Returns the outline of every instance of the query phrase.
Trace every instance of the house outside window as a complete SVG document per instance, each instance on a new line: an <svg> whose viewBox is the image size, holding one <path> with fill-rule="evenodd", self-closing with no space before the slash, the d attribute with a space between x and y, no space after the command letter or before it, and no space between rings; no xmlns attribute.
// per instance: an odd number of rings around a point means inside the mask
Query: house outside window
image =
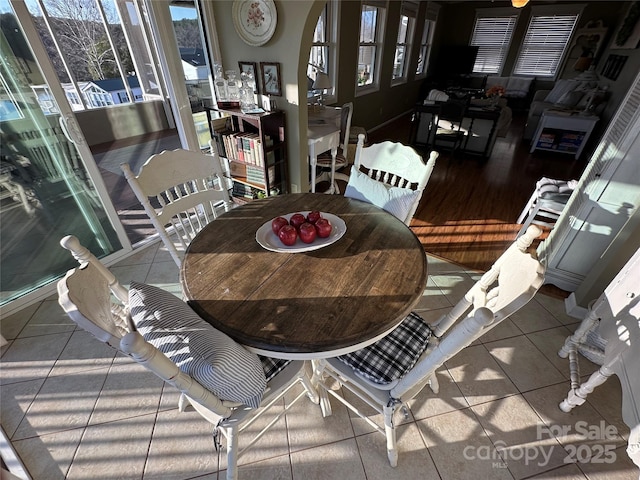
<svg viewBox="0 0 640 480"><path fill-rule="evenodd" d="M381 60L380 55L383 50L384 30L386 8L386 2L382 2L371 0L364 0L361 6L361 18L359 36L359 43L357 77L356 83L358 91L367 91L378 87L379 83L380 68Z"/></svg>
<svg viewBox="0 0 640 480"><path fill-rule="evenodd" d="M402 1L402 3L394 59L394 66L392 76L392 83L396 84L406 82L411 49L415 33L415 28L418 5L413 2Z"/></svg>
<svg viewBox="0 0 640 480"><path fill-rule="evenodd" d="M551 78L555 78L562 64L568 49L569 44L584 5L555 5L551 11L549 6L532 7L532 15L517 58L513 73L517 75L526 75Z"/></svg>
<svg viewBox="0 0 640 480"><path fill-rule="evenodd" d="M432 2L428 2L422 34L416 72L416 77L421 78L426 76L431 53L434 34L436 26L440 6Z"/></svg>
<svg viewBox="0 0 640 480"><path fill-rule="evenodd" d="M511 42L518 15L511 9L477 9L474 27L470 41L470 45L479 47L472 73L493 74L501 74Z"/></svg>
<svg viewBox="0 0 640 480"><path fill-rule="evenodd" d="M337 64L337 41L334 26L338 24L337 18L338 2L334 1L328 1L319 17L315 29L307 67L308 89L308 97L313 97L319 94L324 95L325 101L331 102L335 100L336 92L335 86L337 82L335 73ZM318 71L326 73L330 78L333 88L322 91L313 90L312 86Z"/></svg>

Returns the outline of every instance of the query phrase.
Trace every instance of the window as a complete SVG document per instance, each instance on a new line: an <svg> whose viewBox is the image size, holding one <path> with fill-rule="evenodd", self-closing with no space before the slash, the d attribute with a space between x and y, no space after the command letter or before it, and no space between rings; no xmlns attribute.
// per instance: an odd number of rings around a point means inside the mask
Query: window
<svg viewBox="0 0 640 480"><path fill-rule="evenodd" d="M569 12L571 11L552 13L546 12L542 9L534 7L532 11L532 15L515 64L514 74L525 75L533 75L543 77L555 77L564 57L569 42L578 20L580 11ZM574 10L582 8L580 6L574 6L566 5Z"/></svg>
<svg viewBox="0 0 640 480"><path fill-rule="evenodd" d="M373 0L366 0L362 3L361 10L361 17L359 37L358 67L357 72L357 86L362 89L377 86L379 82L378 78L380 69L381 59L377 57L382 51L384 18L386 11L385 7L385 2L377 2Z"/></svg>
<svg viewBox="0 0 640 480"><path fill-rule="evenodd" d="M335 89L336 81L335 74L337 62L336 53L336 43L333 32L333 26L337 24L336 14L337 10L337 2L327 2L319 17L314 31L312 47L311 48L307 67L308 89L308 96L310 97L320 93L324 95L329 94L326 100L331 101L332 94L335 97ZM313 83L316 77L318 71L325 73L329 76L333 88L324 90L320 92L312 89Z"/></svg>
<svg viewBox="0 0 640 480"><path fill-rule="evenodd" d="M410 52L415 30L415 25L417 13L417 4L410 2L402 2L400 18L394 58L394 66L392 76L392 80L397 81L406 81L407 77Z"/></svg>
<svg viewBox="0 0 640 480"><path fill-rule="evenodd" d="M470 45L479 47L475 63L473 69L473 73L500 74L509 48L517 18L517 14L514 14L510 8L507 12L501 9L478 9L476 12L476 17Z"/></svg>
<svg viewBox="0 0 640 480"><path fill-rule="evenodd" d="M433 40L439 10L440 6L428 1L420 47L416 71L416 76L421 77L426 76L430 58Z"/></svg>

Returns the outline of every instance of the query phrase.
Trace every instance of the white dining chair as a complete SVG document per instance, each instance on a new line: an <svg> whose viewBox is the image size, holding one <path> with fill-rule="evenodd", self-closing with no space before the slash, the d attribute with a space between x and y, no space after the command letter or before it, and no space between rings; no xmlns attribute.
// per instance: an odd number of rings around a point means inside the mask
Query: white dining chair
<svg viewBox="0 0 640 480"><path fill-rule="evenodd" d="M431 151L426 164L423 159L412 147L396 142L387 141L364 147L364 135L359 135L354 164L349 175L345 196L365 201L372 203L394 215L406 224L410 225L434 168L439 154L435 151Z"/></svg>
<svg viewBox="0 0 640 480"><path fill-rule="evenodd" d="M339 194L340 190L336 181L336 177L346 181L346 175L337 172L348 165L347 155L353 109L353 103L349 102L342 105L340 112L341 119L340 134L340 142L335 160L330 152L321 153L317 158L317 167L321 170L320 174L316 176L316 184L324 180L328 177L330 184L330 193Z"/></svg>
<svg viewBox="0 0 640 480"><path fill-rule="evenodd" d="M181 392L180 410L184 411L187 402L206 420L214 425L214 438L216 450L220 445L220 434L226 438L227 480L237 479L237 463L240 456L261 437L299 400L306 397L318 404L318 396L305 373L304 362L267 358L250 352L196 315L187 304L170 293L153 286L132 282L129 290L122 286L111 272L73 236L66 236L60 242L80 263L79 267L70 270L57 284L59 303L73 321L96 338L130 357ZM287 404L242 450L238 451L238 435L273 406L280 410L281 402L277 401L299 383L303 388ZM122 398L124 408L127 401Z"/></svg>
<svg viewBox="0 0 640 480"><path fill-rule="evenodd" d="M182 149L174 149L152 155L144 164L136 176L127 162L120 165L128 182L176 264L180 267L182 254L194 236L220 213L229 210L233 205L229 195L227 181L224 175L218 154L213 148L208 155Z"/></svg>
<svg viewBox="0 0 640 480"><path fill-rule="evenodd" d="M428 384L437 395L439 388L435 371L446 361L472 342L499 324L531 300L544 281L544 266L527 252L528 247L541 232L537 226L531 226L528 231L514 242L451 310L429 326L418 314L413 312L395 329L380 340L369 346L352 353L318 362L315 372L319 387L365 420L378 431L386 436L387 453L391 466L397 466L398 457L395 413L402 409L408 415L408 403ZM335 389L335 383L357 396L384 417L384 425L380 426ZM331 406L324 394L321 404L324 416L331 415Z"/></svg>

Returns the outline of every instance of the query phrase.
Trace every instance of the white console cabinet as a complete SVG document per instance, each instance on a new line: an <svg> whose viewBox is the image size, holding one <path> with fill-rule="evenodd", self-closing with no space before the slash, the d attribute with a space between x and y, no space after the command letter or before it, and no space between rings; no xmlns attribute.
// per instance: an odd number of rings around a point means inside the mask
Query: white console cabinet
<svg viewBox="0 0 640 480"><path fill-rule="evenodd" d="M640 243L640 229L637 221L640 198L640 93L640 75L638 75L600 142L571 197L549 236L538 247L538 257L546 266L545 282L553 284L565 290L574 292L588 275L592 275L597 263L616 261L619 269L624 264L631 254L623 258L615 258L622 243L634 238ZM605 286L611 281L611 277L602 280Z"/></svg>

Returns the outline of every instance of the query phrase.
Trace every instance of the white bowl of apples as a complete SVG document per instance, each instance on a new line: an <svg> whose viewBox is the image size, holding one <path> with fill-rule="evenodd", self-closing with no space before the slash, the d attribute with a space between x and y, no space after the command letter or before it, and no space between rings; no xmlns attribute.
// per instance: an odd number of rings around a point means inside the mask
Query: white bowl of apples
<svg viewBox="0 0 640 480"><path fill-rule="evenodd" d="M329 213L317 211L303 211L290 213L276 217L264 223L256 232L256 241L264 248L271 251L293 253L303 252L315 250L331 245L344 235L346 228L344 221L335 215Z"/></svg>

